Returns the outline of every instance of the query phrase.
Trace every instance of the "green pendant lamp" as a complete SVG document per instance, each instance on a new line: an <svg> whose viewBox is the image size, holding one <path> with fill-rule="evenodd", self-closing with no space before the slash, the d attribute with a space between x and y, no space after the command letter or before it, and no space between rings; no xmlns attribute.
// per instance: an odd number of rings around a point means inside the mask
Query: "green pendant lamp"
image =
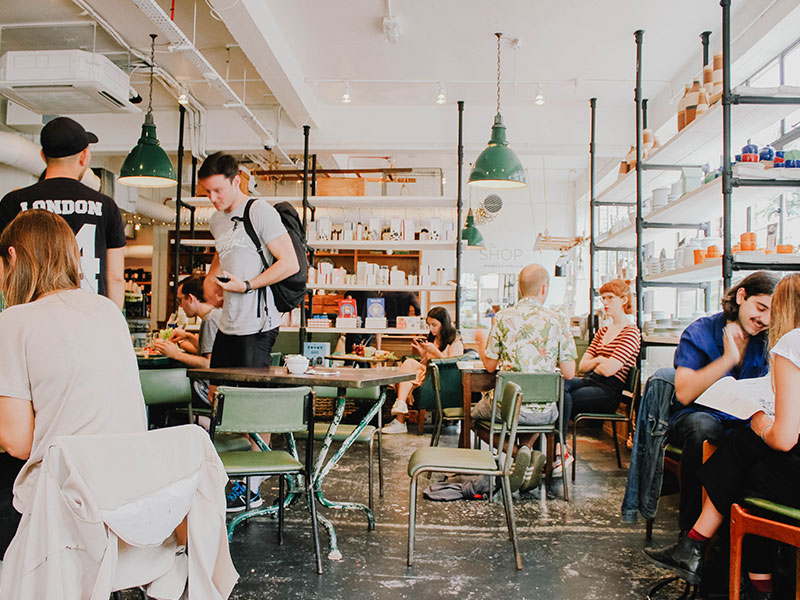
<svg viewBox="0 0 800 600"><path fill-rule="evenodd" d="M501 48L500 43L503 33L496 33L497 41L497 112L495 117L490 140L486 149L483 150L474 163L468 182L472 186L480 188L509 189L525 187L527 184L525 172L521 162L515 152L509 147L506 135L506 129L502 119L500 107L500 97L501 77L500 64Z"/></svg>
<svg viewBox="0 0 800 600"><path fill-rule="evenodd" d="M177 181L176 175L170 160L157 139L156 128L152 113L152 101L154 58L155 34L151 34L151 57L149 91L149 105L142 128L142 132L137 144L127 156L120 170L119 182L129 186L156 188L174 186Z"/></svg>
<svg viewBox="0 0 800 600"><path fill-rule="evenodd" d="M461 240L467 240L467 247L480 248L485 247L485 242L483 237L475 223L475 221L472 209L470 208L467 215L465 225L461 232Z"/></svg>

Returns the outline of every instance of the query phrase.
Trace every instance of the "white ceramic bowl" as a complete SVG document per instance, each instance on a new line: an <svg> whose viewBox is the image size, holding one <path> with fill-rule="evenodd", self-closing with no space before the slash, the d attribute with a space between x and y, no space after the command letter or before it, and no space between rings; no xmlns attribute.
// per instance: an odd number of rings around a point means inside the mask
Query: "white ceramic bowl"
<svg viewBox="0 0 800 600"><path fill-rule="evenodd" d="M305 357L301 355L291 355L286 358L286 365L290 373L299 375L304 373L307 369L309 364L309 360Z"/></svg>

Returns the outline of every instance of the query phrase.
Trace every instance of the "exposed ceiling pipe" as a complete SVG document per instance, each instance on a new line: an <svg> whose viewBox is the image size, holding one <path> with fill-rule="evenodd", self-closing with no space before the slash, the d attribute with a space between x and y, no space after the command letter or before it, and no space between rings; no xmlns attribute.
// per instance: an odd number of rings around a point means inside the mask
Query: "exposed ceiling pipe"
<svg viewBox="0 0 800 600"><path fill-rule="evenodd" d="M207 118L206 109L190 94L182 89L181 84L169 72L155 65L154 74L162 83L176 98L181 93L186 93L188 101L186 106L189 119L188 127L192 154L201 160L206 157L206 128ZM149 56L135 49L117 32L115 28L98 13L84 0L72 0L79 7L111 36L128 53L149 65Z"/></svg>
<svg viewBox="0 0 800 600"><path fill-rule="evenodd" d="M28 173L38 177L46 167L40 153L41 147L20 135L9 132L0 131L0 162L9 166Z"/></svg>
<svg viewBox="0 0 800 600"><path fill-rule="evenodd" d="M264 126L253 113L244 101L220 75L193 43L159 5L155 0L133 0L134 4L141 10L170 42L179 51L194 65L209 83L213 87L225 98L225 104L237 113L259 137L262 145L271 149L281 161L290 164L294 164L286 152L279 147L273 133Z"/></svg>

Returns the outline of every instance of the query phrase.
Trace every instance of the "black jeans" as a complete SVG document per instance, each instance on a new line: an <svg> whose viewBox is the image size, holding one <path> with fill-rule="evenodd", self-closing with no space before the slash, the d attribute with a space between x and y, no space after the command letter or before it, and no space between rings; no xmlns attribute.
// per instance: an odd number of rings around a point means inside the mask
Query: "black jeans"
<svg viewBox="0 0 800 600"><path fill-rule="evenodd" d="M0 453L0 560L1 560L16 532L20 522L21 516L14 508L12 504L13 496L13 483L25 462L12 457L6 453Z"/></svg>
<svg viewBox="0 0 800 600"><path fill-rule="evenodd" d="M734 502L741 502L745 496L755 496L800 509L800 444L795 445L789 452L776 451L768 446L747 426L738 429L731 433L714 454L699 470L698 476L715 507L726 519L722 527L729 528L730 509ZM776 562L775 550L777 546L776 542L755 536L745 536L743 558L745 570L756 573L770 573Z"/></svg>
<svg viewBox="0 0 800 600"><path fill-rule="evenodd" d="M611 413L615 412L621 400L621 391L616 391L598 384L587 377L576 377L565 381L564 400L564 415L562 436L564 440L568 439L569 421L578 414L587 412L600 413Z"/></svg>
<svg viewBox="0 0 800 600"><path fill-rule="evenodd" d="M229 335L219 331L216 336L212 350L210 368L233 367L269 367L271 363L271 352L280 328L275 328L271 330L248 335Z"/></svg>
<svg viewBox="0 0 800 600"><path fill-rule="evenodd" d="M680 476L679 526L682 531L689 531L699 516L702 508L702 486L697 474L702 464L704 439L718 445L733 429L744 426L741 421L723 421L710 413L699 411L686 413L679 416L670 425L668 433L668 442L682 449Z"/></svg>

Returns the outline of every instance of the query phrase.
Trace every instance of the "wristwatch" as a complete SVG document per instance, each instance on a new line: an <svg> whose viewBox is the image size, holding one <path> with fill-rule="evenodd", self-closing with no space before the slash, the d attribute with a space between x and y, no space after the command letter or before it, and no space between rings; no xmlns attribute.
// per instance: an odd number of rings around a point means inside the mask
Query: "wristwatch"
<svg viewBox="0 0 800 600"><path fill-rule="evenodd" d="M245 292L245 293L249 293L253 291L253 289L248 279L244 281L246 287Z"/></svg>

